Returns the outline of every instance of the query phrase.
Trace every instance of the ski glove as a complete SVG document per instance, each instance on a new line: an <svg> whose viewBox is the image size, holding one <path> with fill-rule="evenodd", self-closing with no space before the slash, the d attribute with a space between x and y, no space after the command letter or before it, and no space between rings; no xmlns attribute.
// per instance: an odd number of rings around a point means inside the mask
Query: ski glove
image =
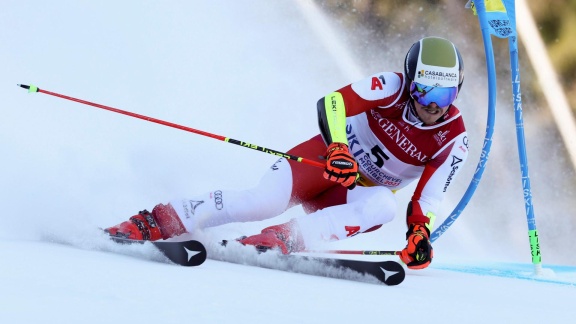
<svg viewBox="0 0 576 324"><path fill-rule="evenodd" d="M411 269L423 269L429 266L433 257L433 249L429 239L429 230L422 224L410 224L409 228L406 234L407 242L407 246L400 252L400 259Z"/></svg>
<svg viewBox="0 0 576 324"><path fill-rule="evenodd" d="M347 188L352 189L356 186L356 182L358 177L358 165L354 158L350 153L346 144L336 142L329 145L327 149L327 160L324 172L323 174L324 178L341 184Z"/></svg>

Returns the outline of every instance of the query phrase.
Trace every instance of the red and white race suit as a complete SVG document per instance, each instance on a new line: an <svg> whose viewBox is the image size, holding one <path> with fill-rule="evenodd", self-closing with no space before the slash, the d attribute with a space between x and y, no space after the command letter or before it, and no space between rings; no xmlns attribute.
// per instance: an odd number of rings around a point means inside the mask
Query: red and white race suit
<svg viewBox="0 0 576 324"><path fill-rule="evenodd" d="M348 190L339 184L322 178L323 169L282 158L273 165L255 188L241 191L216 190L190 199L170 201L188 231L233 222L256 221L275 217L294 205L302 205L308 215L298 218L298 223L306 245L320 239L342 239L377 227L392 220L397 210L396 201L393 192L404 187L415 180L419 180L411 200L411 217L435 215L448 188L468 156L467 135L460 111L453 104L441 119L433 125L424 125L416 115L407 88L406 79L402 73L382 72L346 86L340 89L346 108L346 132L350 151L358 162L361 175L358 186L352 190ZM326 152L326 145L321 136L317 135L291 149L286 153L325 163L321 158Z"/></svg>

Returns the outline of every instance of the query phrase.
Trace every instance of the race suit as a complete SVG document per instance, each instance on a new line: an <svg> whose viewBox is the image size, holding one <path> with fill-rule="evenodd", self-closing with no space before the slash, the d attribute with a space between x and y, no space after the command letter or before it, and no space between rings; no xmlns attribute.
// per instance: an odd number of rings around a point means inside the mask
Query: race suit
<svg viewBox="0 0 576 324"><path fill-rule="evenodd" d="M257 221L274 217L281 214L293 206L301 205L307 214L297 219L304 241L307 245L317 240L338 240L377 228L393 219L397 209L394 192L419 179L407 211L407 222L420 221L436 215L447 190L468 156L467 136L461 113L453 104L434 125L424 125L418 118L407 88L406 79L402 73L382 72L346 86L319 100L319 112L334 93L341 97L345 112L345 136L350 152L358 162L360 176L356 188L349 190L337 183L322 178L323 169L283 158L274 163L255 188L239 191L215 190L191 199L174 200L170 202L188 231L234 222ZM290 149L287 153L324 163L327 145L332 142L329 126L323 114L319 113L320 134Z"/></svg>

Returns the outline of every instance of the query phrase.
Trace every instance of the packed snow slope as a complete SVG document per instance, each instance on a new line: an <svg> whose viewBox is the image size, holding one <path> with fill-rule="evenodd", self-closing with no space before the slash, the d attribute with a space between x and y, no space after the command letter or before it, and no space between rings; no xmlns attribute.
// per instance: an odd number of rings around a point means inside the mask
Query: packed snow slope
<svg viewBox="0 0 576 324"><path fill-rule="evenodd" d="M215 189L241 189L254 185L276 157L196 135L41 94L29 94L15 85L23 83L282 151L317 134L315 103L322 96L354 80L319 35L296 2L249 1L97 2L60 1L56 2L6 0L0 13L0 97L3 124L0 128L1 165L0 282L0 323L107 323L111 321L165 323L313 323L425 321L429 323L488 322L558 323L575 316L576 263L567 245L543 241L544 260L554 260L539 277L532 274L521 195L509 188L518 189L517 176L509 175L478 189L480 199L492 193L499 198L474 202L453 227L434 244L436 257L430 269L409 272L404 283L392 288L348 274L327 278L252 267L209 259L201 267L185 268L167 263L148 246L118 246L106 240L97 228L113 225L141 210L162 202ZM404 244L403 207L398 211L399 217L379 231L326 245L338 249L401 249ZM215 253L220 253L217 241L255 233L265 226L303 215L302 209L294 208L276 219L251 224L232 224L193 234ZM482 109L462 110L470 116L471 160L448 199L449 206L457 202L475 167L483 137ZM386 70L400 70L406 47L422 35L413 32L391 39L381 57L381 65L359 64L365 74ZM482 68L471 68L459 102L462 106L485 103L485 80ZM564 203L562 195L536 206L552 216L542 219L543 228L560 241L568 236L571 223L548 224L558 213L552 211ZM232 250L229 260L253 260L260 257L249 249ZM342 44L358 36L332 20ZM445 26L427 26L430 33L450 37ZM397 193L400 206L405 206L411 189ZM481 46L480 40L467 40L463 49ZM544 182L544 191L559 193L552 183ZM509 218L499 217L503 210L509 211ZM535 155L536 165L544 155Z"/></svg>
<svg viewBox="0 0 576 324"><path fill-rule="evenodd" d="M550 282L465 273L443 270L444 263L440 262L428 270L408 273L406 280L399 286L386 286L371 282L362 282L290 273L210 260L198 267L188 268L141 259L142 254L154 252L141 247L115 247L105 243L95 243L96 235L89 235L90 241L78 244L84 248L57 243L1 239L0 244L0 256L3 260L0 301L0 322L5 323L107 323L111 321L174 323L300 323L396 322L413 321L415 317L424 318L427 323L561 323L575 315L573 304L576 280L572 267L572 286ZM509 269L509 265L493 263L485 266L488 272ZM124 255L105 252L111 250L123 250ZM567 276L557 271L552 280ZM458 267L468 267L463 263L458 263ZM99 249L83 249L89 246Z"/></svg>

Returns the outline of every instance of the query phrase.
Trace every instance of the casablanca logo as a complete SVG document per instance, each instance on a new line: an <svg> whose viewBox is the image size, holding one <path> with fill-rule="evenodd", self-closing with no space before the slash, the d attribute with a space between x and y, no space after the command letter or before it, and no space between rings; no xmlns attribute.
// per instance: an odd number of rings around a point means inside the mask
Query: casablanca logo
<svg viewBox="0 0 576 324"><path fill-rule="evenodd" d="M456 81L457 77L457 73L451 72L433 71L425 70L421 70L417 72L417 77L420 78L443 81Z"/></svg>

